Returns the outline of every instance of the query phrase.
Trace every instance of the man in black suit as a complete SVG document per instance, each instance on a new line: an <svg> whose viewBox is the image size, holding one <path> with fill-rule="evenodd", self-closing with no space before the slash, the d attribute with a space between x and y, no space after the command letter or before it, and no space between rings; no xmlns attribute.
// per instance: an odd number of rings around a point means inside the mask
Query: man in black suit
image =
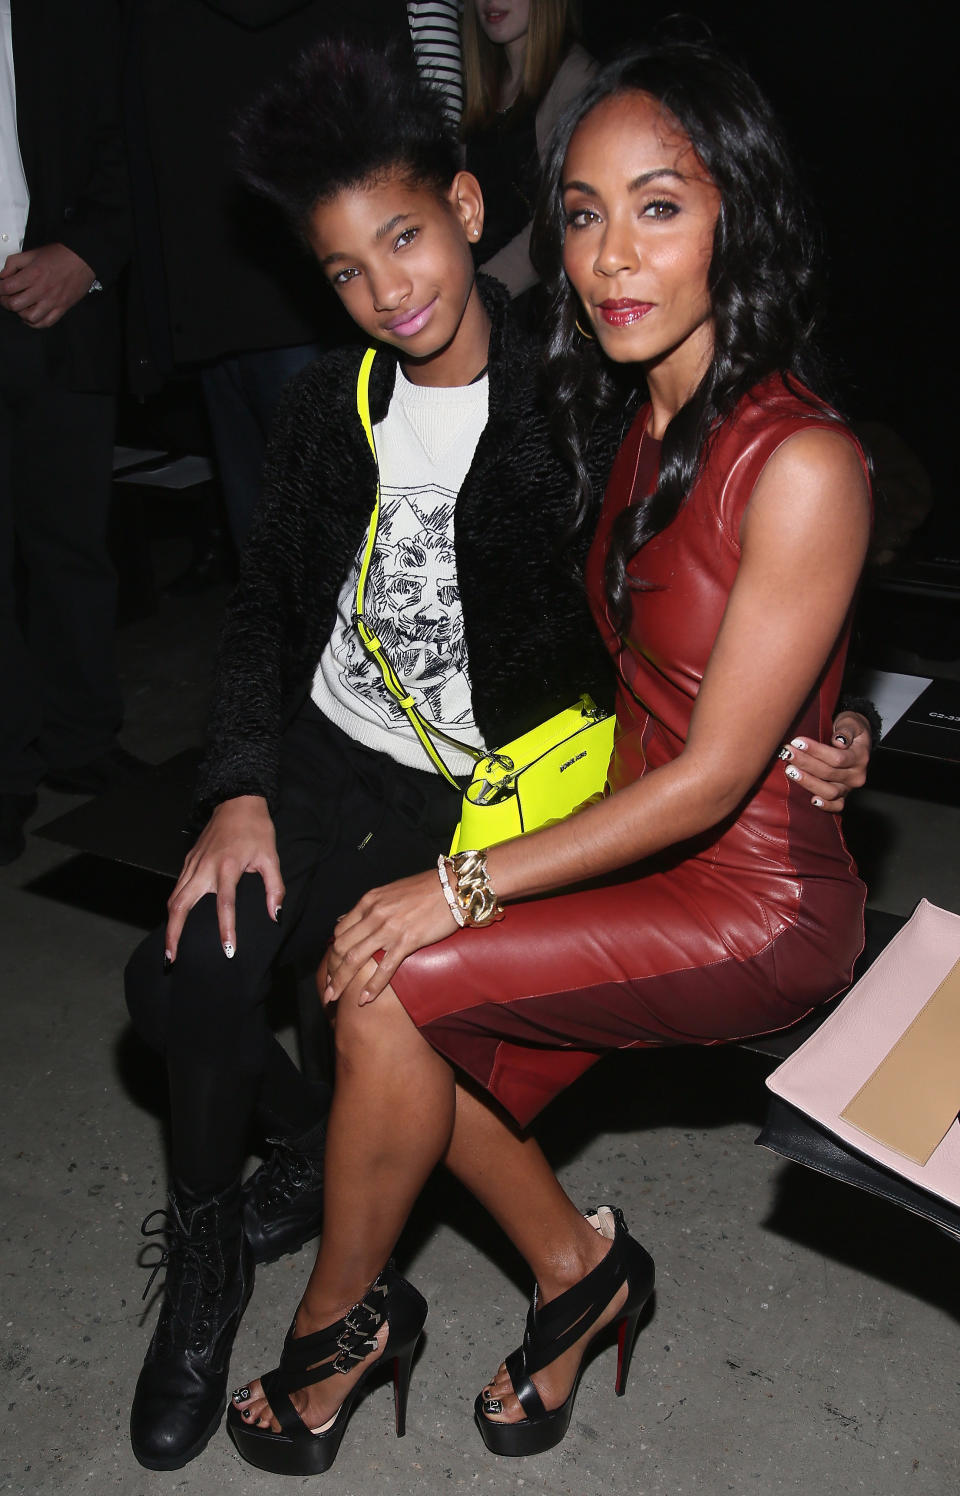
<svg viewBox="0 0 960 1496"><path fill-rule="evenodd" d="M106 530L111 482L119 324L116 283L129 254L130 234L126 167L118 119L120 14L118 0L0 0L0 615L0 861L12 861L23 849L22 825L35 803L35 789L42 777L55 788L92 793L129 773L133 762L116 744L122 703L113 658L115 577L107 555Z"/></svg>

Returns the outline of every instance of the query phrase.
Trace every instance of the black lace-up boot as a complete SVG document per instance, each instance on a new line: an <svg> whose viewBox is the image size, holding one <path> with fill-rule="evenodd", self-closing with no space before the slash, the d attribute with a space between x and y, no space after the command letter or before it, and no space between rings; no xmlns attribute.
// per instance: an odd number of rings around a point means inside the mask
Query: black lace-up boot
<svg viewBox="0 0 960 1496"><path fill-rule="evenodd" d="M242 1188L242 1228L256 1264L267 1263L295 1250L320 1233L323 1216L323 1198L325 1123L321 1122L306 1133L294 1139L271 1139L272 1153L250 1177Z"/></svg>
<svg viewBox="0 0 960 1496"><path fill-rule="evenodd" d="M147 1287L162 1266L166 1271L164 1298L159 1319L138 1381L131 1412L131 1440L135 1456L147 1469L179 1469L202 1451L218 1427L224 1411L230 1354L237 1328L253 1287L253 1264L241 1230L239 1185L219 1195L197 1201L182 1191L172 1190L167 1211L154 1211L141 1227L146 1236L164 1236L166 1241ZM148 1229L156 1216L163 1223Z"/></svg>

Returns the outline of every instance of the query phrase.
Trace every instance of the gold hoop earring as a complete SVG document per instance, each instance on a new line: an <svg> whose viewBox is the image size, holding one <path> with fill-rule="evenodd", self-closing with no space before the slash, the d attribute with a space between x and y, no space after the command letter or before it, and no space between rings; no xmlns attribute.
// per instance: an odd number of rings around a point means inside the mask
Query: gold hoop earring
<svg viewBox="0 0 960 1496"><path fill-rule="evenodd" d="M581 325L578 318L575 318L575 325L576 329L585 340L590 341L595 341L595 335L593 332L585 330Z"/></svg>

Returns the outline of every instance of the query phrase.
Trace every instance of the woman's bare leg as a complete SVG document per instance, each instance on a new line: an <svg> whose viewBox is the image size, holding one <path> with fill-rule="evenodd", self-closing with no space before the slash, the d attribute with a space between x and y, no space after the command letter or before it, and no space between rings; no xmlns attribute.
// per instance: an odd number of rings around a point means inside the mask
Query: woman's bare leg
<svg viewBox="0 0 960 1496"><path fill-rule="evenodd" d="M366 975L362 972L340 1000L336 1023L337 1077L327 1136L324 1231L317 1259L296 1317L296 1333L303 1335L332 1324L363 1296L388 1259L413 1204L434 1166L442 1159L489 1210L531 1266L545 1302L585 1275L609 1247L589 1226L564 1193L535 1141L521 1138L492 1109L455 1084L453 1071L420 1034L390 987L373 1003L360 1008L356 1001ZM366 1362L349 1375L332 1377L292 1397L307 1426L316 1429L332 1417ZM536 1377L547 1406L563 1401L579 1362L579 1347ZM250 1422L278 1429L256 1381L242 1413ZM524 1416L506 1386L503 1392L505 1420ZM384 1328L378 1338L381 1350L387 1336Z"/></svg>
<svg viewBox="0 0 960 1496"><path fill-rule="evenodd" d="M371 1004L360 1007L356 1001L367 973L362 971L339 1000L335 1025L336 1079L326 1141L324 1229L318 1256L296 1315L296 1334L305 1335L334 1323L361 1299L388 1260L412 1206L429 1175L448 1148L455 1119L453 1070L424 1040L389 987ZM352 1373L334 1376L291 1397L307 1427L317 1428L331 1418L366 1365L364 1360ZM257 1382L252 1382L250 1400L240 1408L245 1420L278 1430ZM387 1335L384 1326L377 1337L381 1348Z"/></svg>
<svg viewBox="0 0 960 1496"><path fill-rule="evenodd" d="M492 1215L533 1270L541 1304L551 1301L583 1278L605 1255L610 1243L598 1235L564 1191L534 1138L521 1138L489 1106L459 1085L456 1091L456 1121L444 1163ZM547 1409L557 1407L566 1399L588 1342L613 1318L628 1294L624 1286L582 1339L532 1378ZM503 1411L491 1421L516 1422L525 1417L503 1362L485 1390L501 1402Z"/></svg>

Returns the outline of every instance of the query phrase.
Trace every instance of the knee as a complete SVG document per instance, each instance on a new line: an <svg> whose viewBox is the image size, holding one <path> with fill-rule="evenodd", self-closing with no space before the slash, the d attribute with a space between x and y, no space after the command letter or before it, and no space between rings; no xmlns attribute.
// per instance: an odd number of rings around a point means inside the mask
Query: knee
<svg viewBox="0 0 960 1496"><path fill-rule="evenodd" d="M162 928L146 938L136 949L127 964L124 974L124 988L127 1007L136 1032L152 1048L160 1052L165 1051L170 1015L170 990L163 968L163 933Z"/></svg>
<svg viewBox="0 0 960 1496"><path fill-rule="evenodd" d="M403 1050L411 1038L418 1037L417 1032L391 987L387 987L373 1002L360 1005L358 997L364 982L361 974L346 990L337 1003L334 1025L334 1036L338 1073L355 1070L366 1070L386 1063L395 1067Z"/></svg>
<svg viewBox="0 0 960 1496"><path fill-rule="evenodd" d="M174 966L164 969L165 926L161 926L136 949L125 971L125 990L128 1009L137 1032L152 1048L165 1052L172 1024L195 1035L208 1031L222 1036L261 1002L270 965L269 953L262 950L254 929L241 925L236 956L228 961L220 943L213 895L203 898L189 914L182 932Z"/></svg>
<svg viewBox="0 0 960 1496"><path fill-rule="evenodd" d="M216 899L212 893L202 897L188 914L180 936L175 964L171 972L176 990L190 988L190 1004L212 1009L225 1005L225 1018L233 1010L249 1007L263 996L263 979L270 970L275 952L272 924L264 939L264 927L268 924L263 905L262 883L257 875L258 899L254 902L250 897L251 876L245 875L238 885L236 900L236 951L232 958L227 958L222 945L218 925Z"/></svg>

